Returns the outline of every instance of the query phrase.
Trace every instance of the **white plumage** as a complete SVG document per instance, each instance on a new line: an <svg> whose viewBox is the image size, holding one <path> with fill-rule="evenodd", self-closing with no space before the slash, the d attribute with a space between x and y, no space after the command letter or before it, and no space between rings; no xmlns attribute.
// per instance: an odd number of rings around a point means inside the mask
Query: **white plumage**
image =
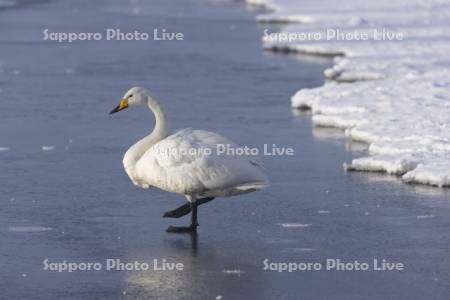
<svg viewBox="0 0 450 300"><path fill-rule="evenodd" d="M237 149L237 145L219 134L202 130L196 130L188 128L180 131L158 142L148 149L136 164L136 174L140 181L151 186L155 186L164 190L185 195L195 195L199 197L207 197L230 196L252 191L264 187L268 182L260 164L246 156L230 155L220 152L220 147L224 146Z"/></svg>
<svg viewBox="0 0 450 300"><path fill-rule="evenodd" d="M120 104L111 114L132 106L146 104L154 114L156 123L152 133L139 141L126 152L123 162L125 170L133 183L141 187L146 188L153 186L166 191L184 195L189 202L195 203L198 198L232 196L252 192L268 186L268 181L261 165L251 157L244 155L231 155L220 152L220 147L226 147L230 149L239 149L237 145L219 134L207 131L187 128L170 135L166 117L158 103L150 95L147 90L139 87L134 87L127 92ZM196 219L189 229L194 225L195 230Z"/></svg>

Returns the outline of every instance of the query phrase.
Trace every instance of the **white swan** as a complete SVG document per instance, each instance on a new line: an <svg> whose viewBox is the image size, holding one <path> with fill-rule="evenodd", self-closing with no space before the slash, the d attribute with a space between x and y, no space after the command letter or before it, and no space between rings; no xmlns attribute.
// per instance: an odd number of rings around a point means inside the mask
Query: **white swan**
<svg viewBox="0 0 450 300"><path fill-rule="evenodd" d="M268 186L268 181L261 165L249 156L235 155L227 155L217 150L221 147L238 148L235 143L218 134L204 130L184 129L170 135L166 117L158 102L152 98L146 89L139 87L132 87L124 96L120 103L110 114L118 112L128 107L143 105L147 105L154 115L156 124L151 134L142 139L132 146L126 153L123 160L125 171L135 185L145 188L153 186L163 190L184 195L189 202L174 210L165 213L163 217L173 217L178 218L191 212L191 225L187 227L180 227L170 226L168 232L188 232L195 231L198 225L197 220L197 206L218 197L232 196L252 192Z"/></svg>

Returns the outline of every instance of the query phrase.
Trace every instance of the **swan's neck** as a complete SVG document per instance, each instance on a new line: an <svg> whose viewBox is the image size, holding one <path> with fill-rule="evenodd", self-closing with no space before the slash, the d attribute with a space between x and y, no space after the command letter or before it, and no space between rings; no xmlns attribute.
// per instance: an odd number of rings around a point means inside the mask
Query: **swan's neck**
<svg viewBox="0 0 450 300"><path fill-rule="evenodd" d="M126 152L123 163L124 163L125 169L132 167L136 164L145 152L156 143L167 137L169 133L169 128L166 117L158 102L149 96L147 99L147 105L154 115L155 119L155 126L153 130L150 134L139 141L135 144Z"/></svg>
<svg viewBox="0 0 450 300"><path fill-rule="evenodd" d="M155 126L151 134L140 141L142 141L152 137L155 139L154 142L155 143L167 137L169 133L169 128L166 116L165 115L158 102L149 96L147 100L147 105L152 112L153 112L155 119Z"/></svg>

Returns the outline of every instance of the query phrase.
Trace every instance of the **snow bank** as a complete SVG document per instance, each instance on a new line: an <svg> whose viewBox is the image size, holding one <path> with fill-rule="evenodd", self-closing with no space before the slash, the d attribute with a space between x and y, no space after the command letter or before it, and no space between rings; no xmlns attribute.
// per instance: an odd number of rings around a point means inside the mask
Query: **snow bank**
<svg viewBox="0 0 450 300"><path fill-rule="evenodd" d="M292 98L292 107L297 108L310 108L313 113L313 122L319 126L330 126L344 129L349 138L369 143L369 156L356 159L344 166L349 170L380 171L403 176L404 181L440 186L450 186L450 0L390 0L370 1L347 0L343 1L321 0L314 1L278 0L251 0L270 7L271 11L258 17L259 22L288 23L278 35L265 31L263 39L264 49L330 56L343 55L334 58L335 65L324 73L329 80L323 87L299 90Z"/></svg>

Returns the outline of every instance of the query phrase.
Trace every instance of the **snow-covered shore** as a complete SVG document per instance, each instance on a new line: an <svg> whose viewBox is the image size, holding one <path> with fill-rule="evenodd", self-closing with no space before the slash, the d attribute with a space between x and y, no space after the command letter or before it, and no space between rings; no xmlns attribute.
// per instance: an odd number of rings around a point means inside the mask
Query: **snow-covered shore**
<svg viewBox="0 0 450 300"><path fill-rule="evenodd" d="M257 17L259 22L286 23L279 35L265 32L263 40L264 47L269 50L278 50L318 55L343 55L334 57L334 66L324 72L329 81L322 87L300 90L292 98L293 108L306 107L312 109L314 125L330 126L344 129L349 138L369 143L369 156L356 159L345 165L348 170L381 171L401 175L406 182L414 182L439 186L450 186L450 1L446 0L392 0L370 1L346 0L341 2L329 0L306 1L284 0L247 0L250 4L264 5L272 11Z"/></svg>

